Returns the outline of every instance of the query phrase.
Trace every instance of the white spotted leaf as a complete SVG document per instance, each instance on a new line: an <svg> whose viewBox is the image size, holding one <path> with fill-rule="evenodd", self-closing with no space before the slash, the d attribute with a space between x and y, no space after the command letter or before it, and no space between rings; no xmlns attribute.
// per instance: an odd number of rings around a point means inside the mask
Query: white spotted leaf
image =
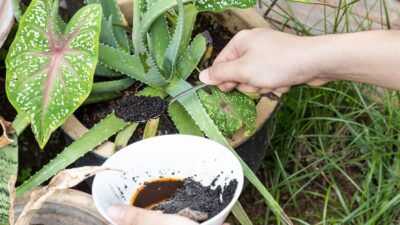
<svg viewBox="0 0 400 225"><path fill-rule="evenodd" d="M226 93L221 91L215 87L210 87L211 94L202 89L198 91L198 95L205 109L224 136L228 137L232 135L236 132L244 126L246 130L246 135L254 134L255 130L256 106L253 100L244 94L236 90Z"/></svg>
<svg viewBox="0 0 400 225"><path fill-rule="evenodd" d="M10 48L6 61L7 71L6 88L8 98L19 114L27 112L32 122L32 129L40 146L44 147L53 131L65 122L68 117L80 106L89 95L92 85L94 71L97 63L98 53L98 44L102 15L102 10L100 4L91 4L79 10L65 27L61 28L56 21L58 7L57 0L53 5L53 0L33 0L23 16L15 39Z"/></svg>

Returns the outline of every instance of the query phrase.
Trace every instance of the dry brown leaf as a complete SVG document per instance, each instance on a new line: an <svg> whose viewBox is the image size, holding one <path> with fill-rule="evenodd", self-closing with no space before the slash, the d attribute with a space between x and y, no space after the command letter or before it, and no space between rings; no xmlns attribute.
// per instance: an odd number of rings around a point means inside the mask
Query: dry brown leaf
<svg viewBox="0 0 400 225"><path fill-rule="evenodd" d="M0 148L5 146L14 142L13 140L9 138L7 134L9 134L15 132L15 130L12 126L12 123L7 121L2 117L0 115L0 125L3 131L3 133L0 137Z"/></svg>
<svg viewBox="0 0 400 225"><path fill-rule="evenodd" d="M0 22L1 20L0 27L0 47L2 46L8 35L12 27L14 20L13 9L13 5L12 0L1 0L0 3Z"/></svg>
<svg viewBox="0 0 400 225"><path fill-rule="evenodd" d="M103 171L112 170L107 168L99 166L85 166L87 167L82 167L65 170L62 171L53 177L48 186L42 187L32 192L30 200L24 208L15 225L28 225L35 213L34 212L42 207L42 206L51 195L58 190L67 189L77 185L84 180Z"/></svg>
<svg viewBox="0 0 400 225"><path fill-rule="evenodd" d="M15 175L11 175L9 179L8 185L8 189L10 201L9 210L9 222L10 224L14 224L14 204L16 192L15 183L16 185L17 178Z"/></svg>

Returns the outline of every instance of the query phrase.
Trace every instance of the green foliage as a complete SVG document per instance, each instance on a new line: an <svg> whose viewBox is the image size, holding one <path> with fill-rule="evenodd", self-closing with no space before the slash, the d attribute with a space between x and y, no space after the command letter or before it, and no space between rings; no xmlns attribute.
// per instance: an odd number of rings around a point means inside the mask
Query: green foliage
<svg viewBox="0 0 400 225"><path fill-rule="evenodd" d="M168 113L171 118L173 121L180 134L185 134L199 136L204 136L203 133L197 125L193 119L183 107L179 102L175 102L169 106L168 109Z"/></svg>
<svg viewBox="0 0 400 225"><path fill-rule="evenodd" d="M212 93L208 93L202 89L197 92L201 101L206 110L224 136L231 136L236 132L243 127L247 128L246 129L246 134L249 135L253 134L255 131L256 105L252 99L236 90L226 93L221 91L216 87L210 87Z"/></svg>
<svg viewBox="0 0 400 225"><path fill-rule="evenodd" d="M18 143L16 134L9 134L9 138L13 140L14 142L10 144L0 148L0 207L0 224L5 225L9 224L9 216L10 200L10 196L8 184L11 176L17 176L18 166Z"/></svg>
<svg viewBox="0 0 400 225"><path fill-rule="evenodd" d="M78 140L74 142L60 153L56 158L51 161L44 167L34 175L30 178L17 189L17 196L21 196L32 189L41 184L53 176L60 171L64 169L82 156L96 147L116 133L122 129L129 125L129 123L123 120L116 117L114 113L113 113L101 121L86 133Z"/></svg>
<svg viewBox="0 0 400 225"><path fill-rule="evenodd" d="M53 131L65 122L68 117L83 103L90 93L95 67L97 63L98 47L101 19L101 6L96 4L89 5L78 11L63 30L58 21L58 4L47 0L33 0L22 19L16 37L10 48L6 61L7 71L7 82L6 86L8 98L19 114L28 112L32 123L32 129L40 146L44 147Z"/></svg>

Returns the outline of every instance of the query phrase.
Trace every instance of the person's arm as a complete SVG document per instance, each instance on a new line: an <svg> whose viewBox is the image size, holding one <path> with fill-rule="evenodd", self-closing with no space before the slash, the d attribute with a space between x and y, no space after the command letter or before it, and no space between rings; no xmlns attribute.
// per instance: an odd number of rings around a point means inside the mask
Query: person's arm
<svg viewBox="0 0 400 225"><path fill-rule="evenodd" d="M347 34L306 37L301 37L266 29L255 29L241 32L235 36L223 50L210 68L200 73L200 79L205 83L219 86L221 90L227 91L236 88L243 92L259 92L264 93L272 91L285 92L293 85L305 83L312 85L321 85L331 80L348 80L372 84L400 91L400 31L375 31Z"/></svg>

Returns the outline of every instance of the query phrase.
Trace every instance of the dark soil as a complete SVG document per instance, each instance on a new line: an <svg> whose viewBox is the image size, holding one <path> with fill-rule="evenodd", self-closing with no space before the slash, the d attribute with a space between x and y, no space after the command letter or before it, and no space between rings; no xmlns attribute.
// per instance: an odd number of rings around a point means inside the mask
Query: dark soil
<svg viewBox="0 0 400 225"><path fill-rule="evenodd" d="M140 96L130 95L132 96L127 96L121 99L116 102L115 112L116 116L125 120L126 121L144 122L153 119L157 118L166 111L168 106L168 102L159 97L150 97Z"/></svg>
<svg viewBox="0 0 400 225"><path fill-rule="evenodd" d="M236 189L238 184L236 180L232 180L229 184L222 188L221 186L214 187L212 186L204 186L200 183L195 181L189 178L183 180L183 188L177 190L175 196L170 200L164 202L152 209L160 210L168 214L176 214L183 210L188 209L195 211L206 213L208 216L208 218L212 218L224 209L230 202L233 198ZM204 220L197 220L197 222L204 222ZM220 197L222 194L222 202Z"/></svg>

